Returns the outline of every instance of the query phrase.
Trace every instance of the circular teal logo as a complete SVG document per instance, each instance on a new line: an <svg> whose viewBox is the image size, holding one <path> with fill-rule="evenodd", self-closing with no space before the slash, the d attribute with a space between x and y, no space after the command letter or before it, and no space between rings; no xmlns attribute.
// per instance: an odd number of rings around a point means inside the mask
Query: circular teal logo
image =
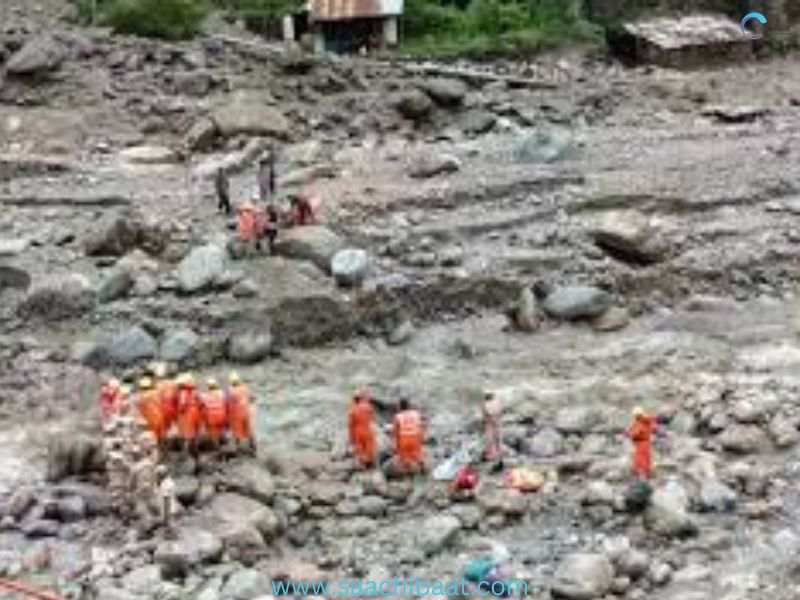
<svg viewBox="0 0 800 600"><path fill-rule="evenodd" d="M750 39L760 39L763 35L759 32L751 32L746 27L749 22L754 20L757 21L763 25L767 23L767 18L763 14L756 12L751 12L745 16L741 22L741 31L744 36Z"/></svg>

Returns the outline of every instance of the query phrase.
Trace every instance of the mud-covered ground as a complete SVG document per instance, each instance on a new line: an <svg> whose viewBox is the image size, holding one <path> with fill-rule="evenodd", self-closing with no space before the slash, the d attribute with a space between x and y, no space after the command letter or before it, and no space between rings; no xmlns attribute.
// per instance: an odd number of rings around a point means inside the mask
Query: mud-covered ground
<svg viewBox="0 0 800 600"><path fill-rule="evenodd" d="M272 595L271 578L458 578L470 552L489 541L509 574L527 580L533 598L793 598L797 596L796 445L800 442L795 311L800 200L795 140L800 132L798 63L795 56L689 74L650 68L624 69L600 55L562 54L525 65L423 65L455 76L420 74L421 65L375 59L311 59L292 56L230 28L217 28L192 44L164 44L119 38L53 21L64 8L55 2L1 6L0 52L6 71L24 42L35 39L60 58L34 78L0 74L0 409L5 434L0 438L0 572L81 598L188 598L244 600ZM203 376L239 369L259 398L260 457L221 464L206 455L198 475L178 456L169 460L183 507L178 544L118 521L108 505L103 473L81 473L44 483L60 452L92 453L100 437L95 397L100 378L112 372L133 378L153 358L168 359ZM369 387L381 408L406 394L424 411L433 465L478 434L479 400L484 389L497 389L503 397L505 462L559 472L556 489L528 496L511 495L487 469L477 499L453 503L441 484L354 473L345 443L347 398L361 384ZM217 214L209 175L220 164L230 170L236 202L252 195L254 158L270 145L279 151L280 194L299 190L322 198L319 226L282 233L277 256L239 253L231 220ZM680 409L657 450L657 496L645 516L629 514L622 499L629 480L625 430L634 404ZM513 331L505 313L524 287L538 292L533 331ZM344 248L366 249L369 264L331 275L331 258ZM564 302L586 318L564 319ZM55 31L56 41L40 41L43 30ZM346 274L358 285L340 286Z"/></svg>

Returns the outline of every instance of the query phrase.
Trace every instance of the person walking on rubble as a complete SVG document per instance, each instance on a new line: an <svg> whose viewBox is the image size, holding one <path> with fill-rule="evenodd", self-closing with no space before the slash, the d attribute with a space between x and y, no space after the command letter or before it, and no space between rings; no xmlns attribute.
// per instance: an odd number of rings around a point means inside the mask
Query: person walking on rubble
<svg viewBox="0 0 800 600"><path fill-rule="evenodd" d="M650 480L653 476L653 468L652 447L653 439L659 429L655 418L640 407L635 407L633 411L634 422L627 432L627 437L633 442L634 448L632 460L632 470L635 477L640 480Z"/></svg>
<svg viewBox="0 0 800 600"><path fill-rule="evenodd" d="M495 462L500 458L501 422L502 409L500 401L496 393L489 391L485 391L482 414L483 422L483 431L485 443L484 454L484 459L488 462Z"/></svg>
<svg viewBox="0 0 800 600"><path fill-rule="evenodd" d="M253 427L253 410L251 394L247 385L243 383L239 373L232 372L229 377L229 387L227 393L229 412L229 425L238 451L242 443L247 444L251 452L255 455L257 448Z"/></svg>
<svg viewBox="0 0 800 600"><path fill-rule="evenodd" d="M216 450L220 448L220 442L224 433L228 426L228 408L224 392L221 389L216 379L212 378L207 381L207 390L202 399L204 425L210 439Z"/></svg>
<svg viewBox="0 0 800 600"><path fill-rule="evenodd" d="M177 383L170 375L167 365L163 363L159 363L154 368L155 384L164 423L164 430L165 438L168 440L176 423L178 414L178 387Z"/></svg>
<svg viewBox="0 0 800 600"><path fill-rule="evenodd" d="M415 474L424 470L424 426L420 412L412 407L407 399L403 398L398 405L398 411L393 422L393 436L395 447L395 471L400 474Z"/></svg>
<svg viewBox="0 0 800 600"><path fill-rule="evenodd" d="M349 437L357 463L362 468L371 468L376 464L377 456L377 448L373 422L374 418L371 400L367 391L362 389L357 392L350 405L348 417L348 423Z"/></svg>
<svg viewBox="0 0 800 600"><path fill-rule="evenodd" d="M202 406L196 388L193 376L186 372L178 380L179 387L178 402L178 426L181 439L184 447L184 451L188 451L193 457L198 457L198 438L202 422Z"/></svg>
<svg viewBox="0 0 800 600"><path fill-rule="evenodd" d="M162 411L161 399L158 390L154 387L152 379L145 377L139 381L139 389L138 406L140 414L147 428L153 436L159 447L163 446L166 436L165 422Z"/></svg>
<svg viewBox="0 0 800 600"><path fill-rule="evenodd" d="M217 198L217 207L218 211L223 212L227 215L231 214L232 208L230 198L230 184L227 174L224 169L220 167L216 172L215 177L215 187Z"/></svg>
<svg viewBox="0 0 800 600"><path fill-rule="evenodd" d="M260 201L268 207L272 206L276 189L275 153L274 149L270 148L268 155L260 160L258 168L257 179Z"/></svg>

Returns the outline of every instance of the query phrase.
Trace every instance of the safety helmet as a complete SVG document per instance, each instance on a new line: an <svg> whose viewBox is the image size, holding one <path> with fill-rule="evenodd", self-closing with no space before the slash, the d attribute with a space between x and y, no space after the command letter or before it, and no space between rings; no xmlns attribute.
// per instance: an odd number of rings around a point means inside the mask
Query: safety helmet
<svg viewBox="0 0 800 600"><path fill-rule="evenodd" d="M112 389L116 390L120 388L121 384L120 380L112 377L107 382L107 386Z"/></svg>
<svg viewBox="0 0 800 600"><path fill-rule="evenodd" d="M163 363L156 363L153 367L153 373L155 377L161 379L167 376L168 372L167 364Z"/></svg>
<svg viewBox="0 0 800 600"><path fill-rule="evenodd" d="M161 476L165 476L168 472L168 470L166 466L162 464L158 464L160 465L157 465L155 471L156 475Z"/></svg>
<svg viewBox="0 0 800 600"><path fill-rule="evenodd" d="M178 379L178 384L186 386L190 386L194 384L194 378L191 373L186 372L180 375Z"/></svg>
<svg viewBox="0 0 800 600"><path fill-rule="evenodd" d="M119 390L121 395L124 396L128 396L130 395L132 390L130 385L126 384L124 384L120 386Z"/></svg>
<svg viewBox="0 0 800 600"><path fill-rule="evenodd" d="M147 390L153 387L153 383L151 378L147 377L144 377L140 379L139 384L139 388Z"/></svg>
<svg viewBox="0 0 800 600"><path fill-rule="evenodd" d="M634 417L642 417L646 415L646 412L643 407L639 406L637 406L633 408L632 413Z"/></svg>
<svg viewBox="0 0 800 600"><path fill-rule="evenodd" d="M234 371L230 373L229 378L229 382L233 385L237 385L241 383L241 378L239 374L239 373Z"/></svg>
<svg viewBox="0 0 800 600"><path fill-rule="evenodd" d="M217 389L219 386L217 379L212 377L207 380L207 387L210 389Z"/></svg>

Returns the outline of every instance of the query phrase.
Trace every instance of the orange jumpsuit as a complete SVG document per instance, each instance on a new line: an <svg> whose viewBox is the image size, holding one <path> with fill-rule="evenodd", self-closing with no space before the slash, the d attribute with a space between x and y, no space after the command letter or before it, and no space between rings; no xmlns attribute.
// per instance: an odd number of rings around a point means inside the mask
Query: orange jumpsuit
<svg viewBox="0 0 800 600"><path fill-rule="evenodd" d="M251 405L251 401L249 389L243 384L233 385L229 390L229 424L234 437L238 440L252 440L253 436L252 426Z"/></svg>
<svg viewBox="0 0 800 600"><path fill-rule="evenodd" d="M182 386L179 391L178 398L179 413L178 414L178 427L181 438L187 441L194 441L198 436L202 419L202 408L200 400L194 386Z"/></svg>
<svg viewBox="0 0 800 600"><path fill-rule="evenodd" d="M166 434L168 434L177 420L178 412L178 385L172 380L166 379L159 382L156 387L159 395L161 409L165 425Z"/></svg>
<svg viewBox="0 0 800 600"><path fill-rule="evenodd" d="M141 414L148 428L158 442L162 441L166 435L165 423L161 409L160 398L157 390L153 389L148 389L140 392L138 406Z"/></svg>
<svg viewBox="0 0 800 600"><path fill-rule="evenodd" d="M424 435L421 415L417 410L409 409L396 415L393 425L396 455L400 468L406 470L413 470L422 465L424 459L423 448Z"/></svg>
<svg viewBox="0 0 800 600"><path fill-rule="evenodd" d="M374 465L376 461L377 446L373 426L373 410L369 399L353 400L350 407L348 421L350 441L359 464L364 467Z"/></svg>
<svg viewBox="0 0 800 600"><path fill-rule="evenodd" d="M203 409L204 423L209 436L215 442L219 441L228 424L228 413L224 393L219 388L208 392L203 398Z"/></svg>
<svg viewBox="0 0 800 600"><path fill-rule="evenodd" d="M652 453L652 440L657 428L656 422L653 417L646 415L635 417L634 423L628 431L627 435L632 441L634 445L633 462L633 472L636 477L640 479L649 479L653 476Z"/></svg>

